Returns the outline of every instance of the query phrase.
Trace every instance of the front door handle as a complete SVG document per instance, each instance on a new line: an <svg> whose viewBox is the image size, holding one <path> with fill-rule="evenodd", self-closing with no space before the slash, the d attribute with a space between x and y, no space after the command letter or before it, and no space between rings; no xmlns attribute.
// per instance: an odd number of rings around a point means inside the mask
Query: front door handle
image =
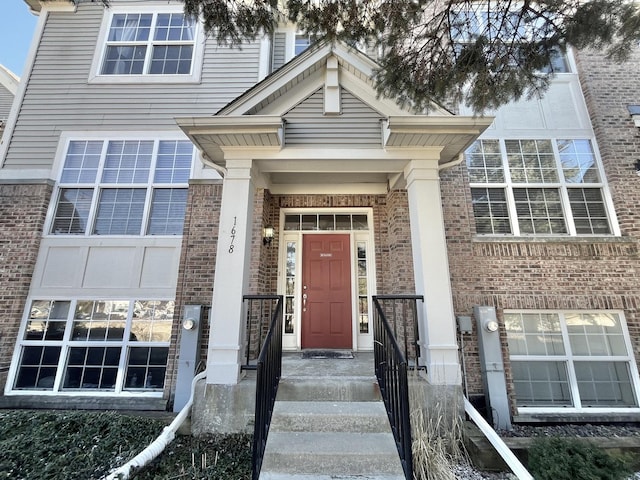
<svg viewBox="0 0 640 480"><path fill-rule="evenodd" d="M303 294L303 309L306 310L306 306L307 294L305 294L307 293Z"/></svg>

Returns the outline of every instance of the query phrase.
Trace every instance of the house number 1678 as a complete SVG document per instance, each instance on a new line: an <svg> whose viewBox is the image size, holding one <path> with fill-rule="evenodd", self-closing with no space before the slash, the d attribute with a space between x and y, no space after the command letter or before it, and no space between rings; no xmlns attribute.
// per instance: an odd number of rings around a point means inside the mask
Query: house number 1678
<svg viewBox="0 0 640 480"><path fill-rule="evenodd" d="M234 216L234 220L232 228L230 233L231 241L229 245L228 251L231 255L234 251L234 243L236 235L236 223L237 217Z"/></svg>

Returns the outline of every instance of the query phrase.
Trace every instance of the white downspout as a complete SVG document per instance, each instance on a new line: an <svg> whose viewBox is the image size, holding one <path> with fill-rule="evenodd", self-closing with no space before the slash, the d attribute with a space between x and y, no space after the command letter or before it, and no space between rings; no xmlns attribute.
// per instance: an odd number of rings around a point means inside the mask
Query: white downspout
<svg viewBox="0 0 640 480"><path fill-rule="evenodd" d="M150 444L130 461L113 471L101 480L126 480L135 472L149 463L162 453L168 444L173 440L178 429L189 415L193 402L196 383L200 380L206 378L206 370L193 377L190 398L184 407L173 420L169 426L165 427L162 433Z"/></svg>
<svg viewBox="0 0 640 480"><path fill-rule="evenodd" d="M486 437L519 480L533 480L533 477L504 442L493 429L473 406L465 396L464 399L465 411Z"/></svg>

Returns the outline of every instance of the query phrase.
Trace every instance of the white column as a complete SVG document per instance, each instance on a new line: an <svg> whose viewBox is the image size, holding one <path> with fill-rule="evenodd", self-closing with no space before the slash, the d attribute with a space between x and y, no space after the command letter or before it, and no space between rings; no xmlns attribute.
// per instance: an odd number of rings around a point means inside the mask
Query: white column
<svg viewBox="0 0 640 480"><path fill-rule="evenodd" d="M242 316L242 297L247 291L249 275L251 243L251 230L255 189L251 175L252 160L227 160L226 173L223 185L212 304L210 333L207 362L207 383L228 385L237 384L242 376L240 368L244 348L245 328Z"/></svg>
<svg viewBox="0 0 640 480"><path fill-rule="evenodd" d="M458 385L461 381L461 374L458 356L455 321L452 298L439 180L438 163L436 159L410 161L404 172L407 184L416 293L424 295L424 307L419 323L419 329L421 340L421 357L426 362L428 378L431 384Z"/></svg>

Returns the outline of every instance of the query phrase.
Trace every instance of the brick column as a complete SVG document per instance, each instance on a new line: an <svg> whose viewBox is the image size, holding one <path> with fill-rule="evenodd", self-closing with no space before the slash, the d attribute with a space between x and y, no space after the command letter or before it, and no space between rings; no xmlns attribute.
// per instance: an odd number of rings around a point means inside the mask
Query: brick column
<svg viewBox="0 0 640 480"><path fill-rule="evenodd" d="M251 177L252 160L227 160L227 171L223 185L212 304L210 334L207 362L207 384L233 385L239 382L241 373L240 368L244 348L245 328L242 317L242 295L248 292L250 263L253 204L256 189Z"/></svg>
<svg viewBox="0 0 640 480"><path fill-rule="evenodd" d="M419 323L419 327L422 361L426 363L428 378L431 384L459 385L461 380L453 305L440 191L438 165L437 159L412 160L407 166L404 173L407 183L407 189L411 227L411 235L416 293L424 295L424 306Z"/></svg>

